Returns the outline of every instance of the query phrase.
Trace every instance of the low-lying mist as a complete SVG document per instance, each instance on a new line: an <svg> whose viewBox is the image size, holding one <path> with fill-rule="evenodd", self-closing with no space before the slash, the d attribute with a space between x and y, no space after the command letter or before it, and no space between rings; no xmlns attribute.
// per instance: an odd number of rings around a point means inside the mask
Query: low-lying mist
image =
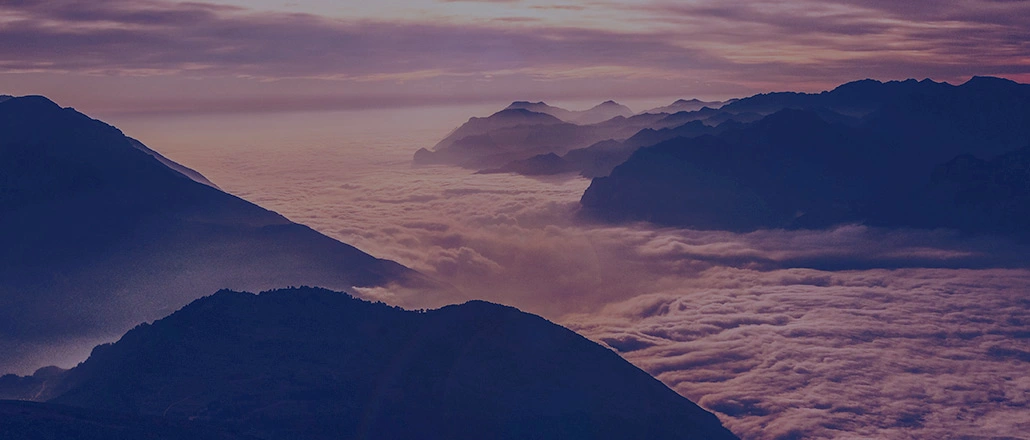
<svg viewBox="0 0 1030 440"><path fill-rule="evenodd" d="M200 171L224 189L379 257L392 259L456 287L453 301L476 298L507 304L548 317L614 349L679 392L720 415L730 429L745 438L784 438L1014 436L1030 431L1026 416L1030 379L1025 373L1030 361L1030 272L1023 261L1027 248L998 239L961 235L947 231L890 231L850 225L824 231L767 230L744 234L654 228L646 224L615 226L593 224L577 218L578 200L590 181L569 175L542 180L504 174L478 175L448 166L414 167L410 153L446 134L436 130L381 130L354 137L353 132L283 143L220 127L217 145L173 145L171 149L132 130L133 123L119 123L128 132L175 160ZM360 290L365 297L414 308L439 306L439 298L391 289Z"/></svg>

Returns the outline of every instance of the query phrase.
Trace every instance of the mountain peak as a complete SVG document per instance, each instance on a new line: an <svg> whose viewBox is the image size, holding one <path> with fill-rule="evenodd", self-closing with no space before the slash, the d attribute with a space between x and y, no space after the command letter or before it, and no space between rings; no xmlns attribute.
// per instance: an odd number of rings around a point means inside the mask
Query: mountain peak
<svg viewBox="0 0 1030 440"><path fill-rule="evenodd" d="M549 105L542 101L535 102L527 101L514 101L506 108L510 109L515 108L523 108L533 106L547 106Z"/></svg>
<svg viewBox="0 0 1030 440"><path fill-rule="evenodd" d="M43 96L37 95L29 95L17 97L4 95L4 99L0 98L0 102L7 108L17 107L17 111L34 111L57 110L62 108L53 101Z"/></svg>
<svg viewBox="0 0 1030 440"><path fill-rule="evenodd" d="M1014 81L1004 78L989 76L974 76L969 80L960 86L967 88L992 89L997 89L1006 87L1019 86L1020 84Z"/></svg>

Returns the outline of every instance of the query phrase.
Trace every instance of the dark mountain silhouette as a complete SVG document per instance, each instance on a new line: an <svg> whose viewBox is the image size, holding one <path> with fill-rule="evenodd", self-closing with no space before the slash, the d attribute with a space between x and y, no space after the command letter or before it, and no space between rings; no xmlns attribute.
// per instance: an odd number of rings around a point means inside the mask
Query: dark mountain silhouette
<svg viewBox="0 0 1030 440"><path fill-rule="evenodd" d="M966 230L985 230L1011 234L1026 234L1030 227L1030 144L1023 148L986 161L967 154L959 156L937 167L931 175L930 183L924 188L915 192L915 196L905 200L892 209L881 212L871 218L873 224L892 224L906 221L911 224L927 228L944 227Z"/></svg>
<svg viewBox="0 0 1030 440"><path fill-rule="evenodd" d="M714 417L612 352L566 329L513 308L478 301L422 312L408 311L321 289L300 288L253 294L225 291L197 300L163 320L133 328L116 343L97 347L88 360L51 381L41 397L50 403L171 420L219 424L262 439L380 438L385 439L608 439L733 439Z"/></svg>
<svg viewBox="0 0 1030 440"><path fill-rule="evenodd" d="M71 407L60 405L20 401L0 401L0 438L7 440L137 440L145 439L160 440L257 440L256 438L238 434L228 429L191 421L178 421L152 416L141 416Z"/></svg>
<svg viewBox="0 0 1030 440"><path fill-rule="evenodd" d="M700 110L706 107L714 109L718 109L724 105L736 101L734 100L725 102L719 101L703 101L696 99L684 100L686 99L678 99L668 106L658 107L644 112L653 114L662 113L672 114L682 112L691 112Z"/></svg>
<svg viewBox="0 0 1030 440"><path fill-rule="evenodd" d="M207 292L226 287L258 289L313 283L342 289L354 286L382 286L396 282L416 284L425 282L420 275L392 261L380 260L265 209L200 182L207 180L183 167L172 167L117 129L39 96L13 98L0 103L0 222L0 348L0 372L29 371L43 364L81 360L99 340L116 337L137 322L159 318Z"/></svg>
<svg viewBox="0 0 1030 440"><path fill-rule="evenodd" d="M716 127L707 125L698 119L673 128L663 128L659 129L645 128L624 141L608 140L598 142L588 147L571 150L561 156L551 153L542 154L523 160L513 161L499 168L484 170L480 173L513 173L530 176L551 175L574 172L588 178L606 176L618 165L624 162L639 148L679 137L695 137L704 134L718 133L739 125L731 120Z"/></svg>
<svg viewBox="0 0 1030 440"><path fill-rule="evenodd" d="M128 138L131 145L136 148L147 153L155 158L164 165L197 182L220 190L220 188L198 172L192 169L177 163L165 157L159 153L149 148L141 142L132 138Z"/></svg>
<svg viewBox="0 0 1030 440"><path fill-rule="evenodd" d="M606 176L618 165L624 162L639 148L679 137L691 138L706 134L718 133L734 125L729 123L714 127L706 125L700 121L696 120L673 128L652 129L648 128L641 130L631 137L623 141L606 141L598 143L586 148L573 150L565 154L563 158L571 168L577 170L583 176L592 178Z"/></svg>
<svg viewBox="0 0 1030 440"><path fill-rule="evenodd" d="M881 226L946 227L975 232L1013 233L1030 225L1020 214L1025 176L1017 172L1023 156L1014 150L1030 143L1030 86L989 78L975 78L960 87L926 81L889 82L859 81L819 94L772 94L746 98L724 107L757 112L786 106L759 121L705 136L674 139L638 150L629 160L615 168L609 177L596 178L580 200L587 215L610 221L644 220L666 225L744 231L765 228L820 228L846 222L864 222ZM866 113L861 119L837 112ZM796 104L807 109L790 109Z"/></svg>

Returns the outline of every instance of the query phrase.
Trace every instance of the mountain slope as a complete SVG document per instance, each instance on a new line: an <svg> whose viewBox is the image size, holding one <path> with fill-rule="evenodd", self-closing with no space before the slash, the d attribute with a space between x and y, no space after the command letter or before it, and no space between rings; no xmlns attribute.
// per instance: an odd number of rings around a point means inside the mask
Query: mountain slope
<svg viewBox="0 0 1030 440"><path fill-rule="evenodd" d="M0 104L0 213L0 340L0 372L29 371L49 363L70 364L85 357L90 347L103 339L116 337L137 322L159 318L207 292L227 287L261 289L309 283L339 288L422 282L422 276L392 261L380 260L262 208L197 181L179 171L168 166L113 127L39 97L17 97Z"/></svg>
<svg viewBox="0 0 1030 440"><path fill-rule="evenodd" d="M0 401L0 438L7 440L137 440L142 439L165 440L257 440L252 437L243 436L225 429L187 421L172 421L157 417L138 416L57 405L20 401Z"/></svg>
<svg viewBox="0 0 1030 440"><path fill-rule="evenodd" d="M257 295L224 291L198 300L162 320L133 329L114 344L97 347L90 358L48 388L51 403L224 424L263 439L307 438L588 439L735 439L716 418L603 347L543 319L508 307L476 301L424 312L407 311L321 289L302 288L267 292Z"/></svg>
<svg viewBox="0 0 1030 440"><path fill-rule="evenodd" d="M755 122L697 138L681 138L640 149L607 177L595 178L581 199L585 214L611 222L642 220L673 226L744 231L766 228L821 228L847 222L866 223L888 227L953 228L971 232L1016 233L1030 226L1021 216L1027 177L1012 170L1022 166L1016 149L1030 144L1030 86L993 78L975 78L960 86L924 81L850 83L821 94L774 94L742 99L723 108L752 111L779 110ZM979 163L971 159L951 163L966 156L982 161L1004 160L1017 165L1006 168L992 162ZM859 119L836 112L869 112Z"/></svg>

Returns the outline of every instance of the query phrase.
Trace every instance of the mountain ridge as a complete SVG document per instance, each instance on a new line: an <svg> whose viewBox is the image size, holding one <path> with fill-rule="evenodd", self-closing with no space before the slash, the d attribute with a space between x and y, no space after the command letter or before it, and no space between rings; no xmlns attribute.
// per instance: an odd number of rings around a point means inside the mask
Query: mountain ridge
<svg viewBox="0 0 1030 440"><path fill-rule="evenodd" d="M0 250L0 350L8 354L0 360L0 372L29 371L45 363L65 362L81 357L96 340L116 336L137 322L154 319L209 291L224 287L262 289L313 282L337 288L397 284L432 286L430 279L392 261L379 259L251 203L203 183L183 173L187 168L174 169L136 144L116 128L36 95L0 101L0 179L0 240L4 245Z"/></svg>
<svg viewBox="0 0 1030 440"><path fill-rule="evenodd" d="M641 148L605 177L596 177L580 199L584 215L604 221L617 222L642 220L668 226L739 231L785 228L819 229L846 223L864 223L877 227L951 228L967 232L1012 234L1029 225L1019 219L1018 202L1027 198L1022 188L1030 179L994 164L998 160L1022 163L1021 149L1030 143L1030 86L995 78L977 77L959 86L925 80L883 82L867 80L853 82L819 94L779 93L744 98L723 108L754 111L780 108L759 120L717 133L710 138L681 138ZM972 155L982 161L964 174L950 174L946 185L939 170L963 155ZM963 215L962 203L990 214ZM860 118L838 113L866 110ZM965 200L975 193L981 200Z"/></svg>
<svg viewBox="0 0 1030 440"><path fill-rule="evenodd" d="M52 404L225 425L243 434L265 439L365 437L370 438L594 438L735 438L717 419L611 351L547 320L509 307L477 300L426 311L410 311L323 289L302 287L251 294L224 290L196 300L167 317L134 327L115 343L98 346L87 361L68 371L40 398Z"/></svg>

